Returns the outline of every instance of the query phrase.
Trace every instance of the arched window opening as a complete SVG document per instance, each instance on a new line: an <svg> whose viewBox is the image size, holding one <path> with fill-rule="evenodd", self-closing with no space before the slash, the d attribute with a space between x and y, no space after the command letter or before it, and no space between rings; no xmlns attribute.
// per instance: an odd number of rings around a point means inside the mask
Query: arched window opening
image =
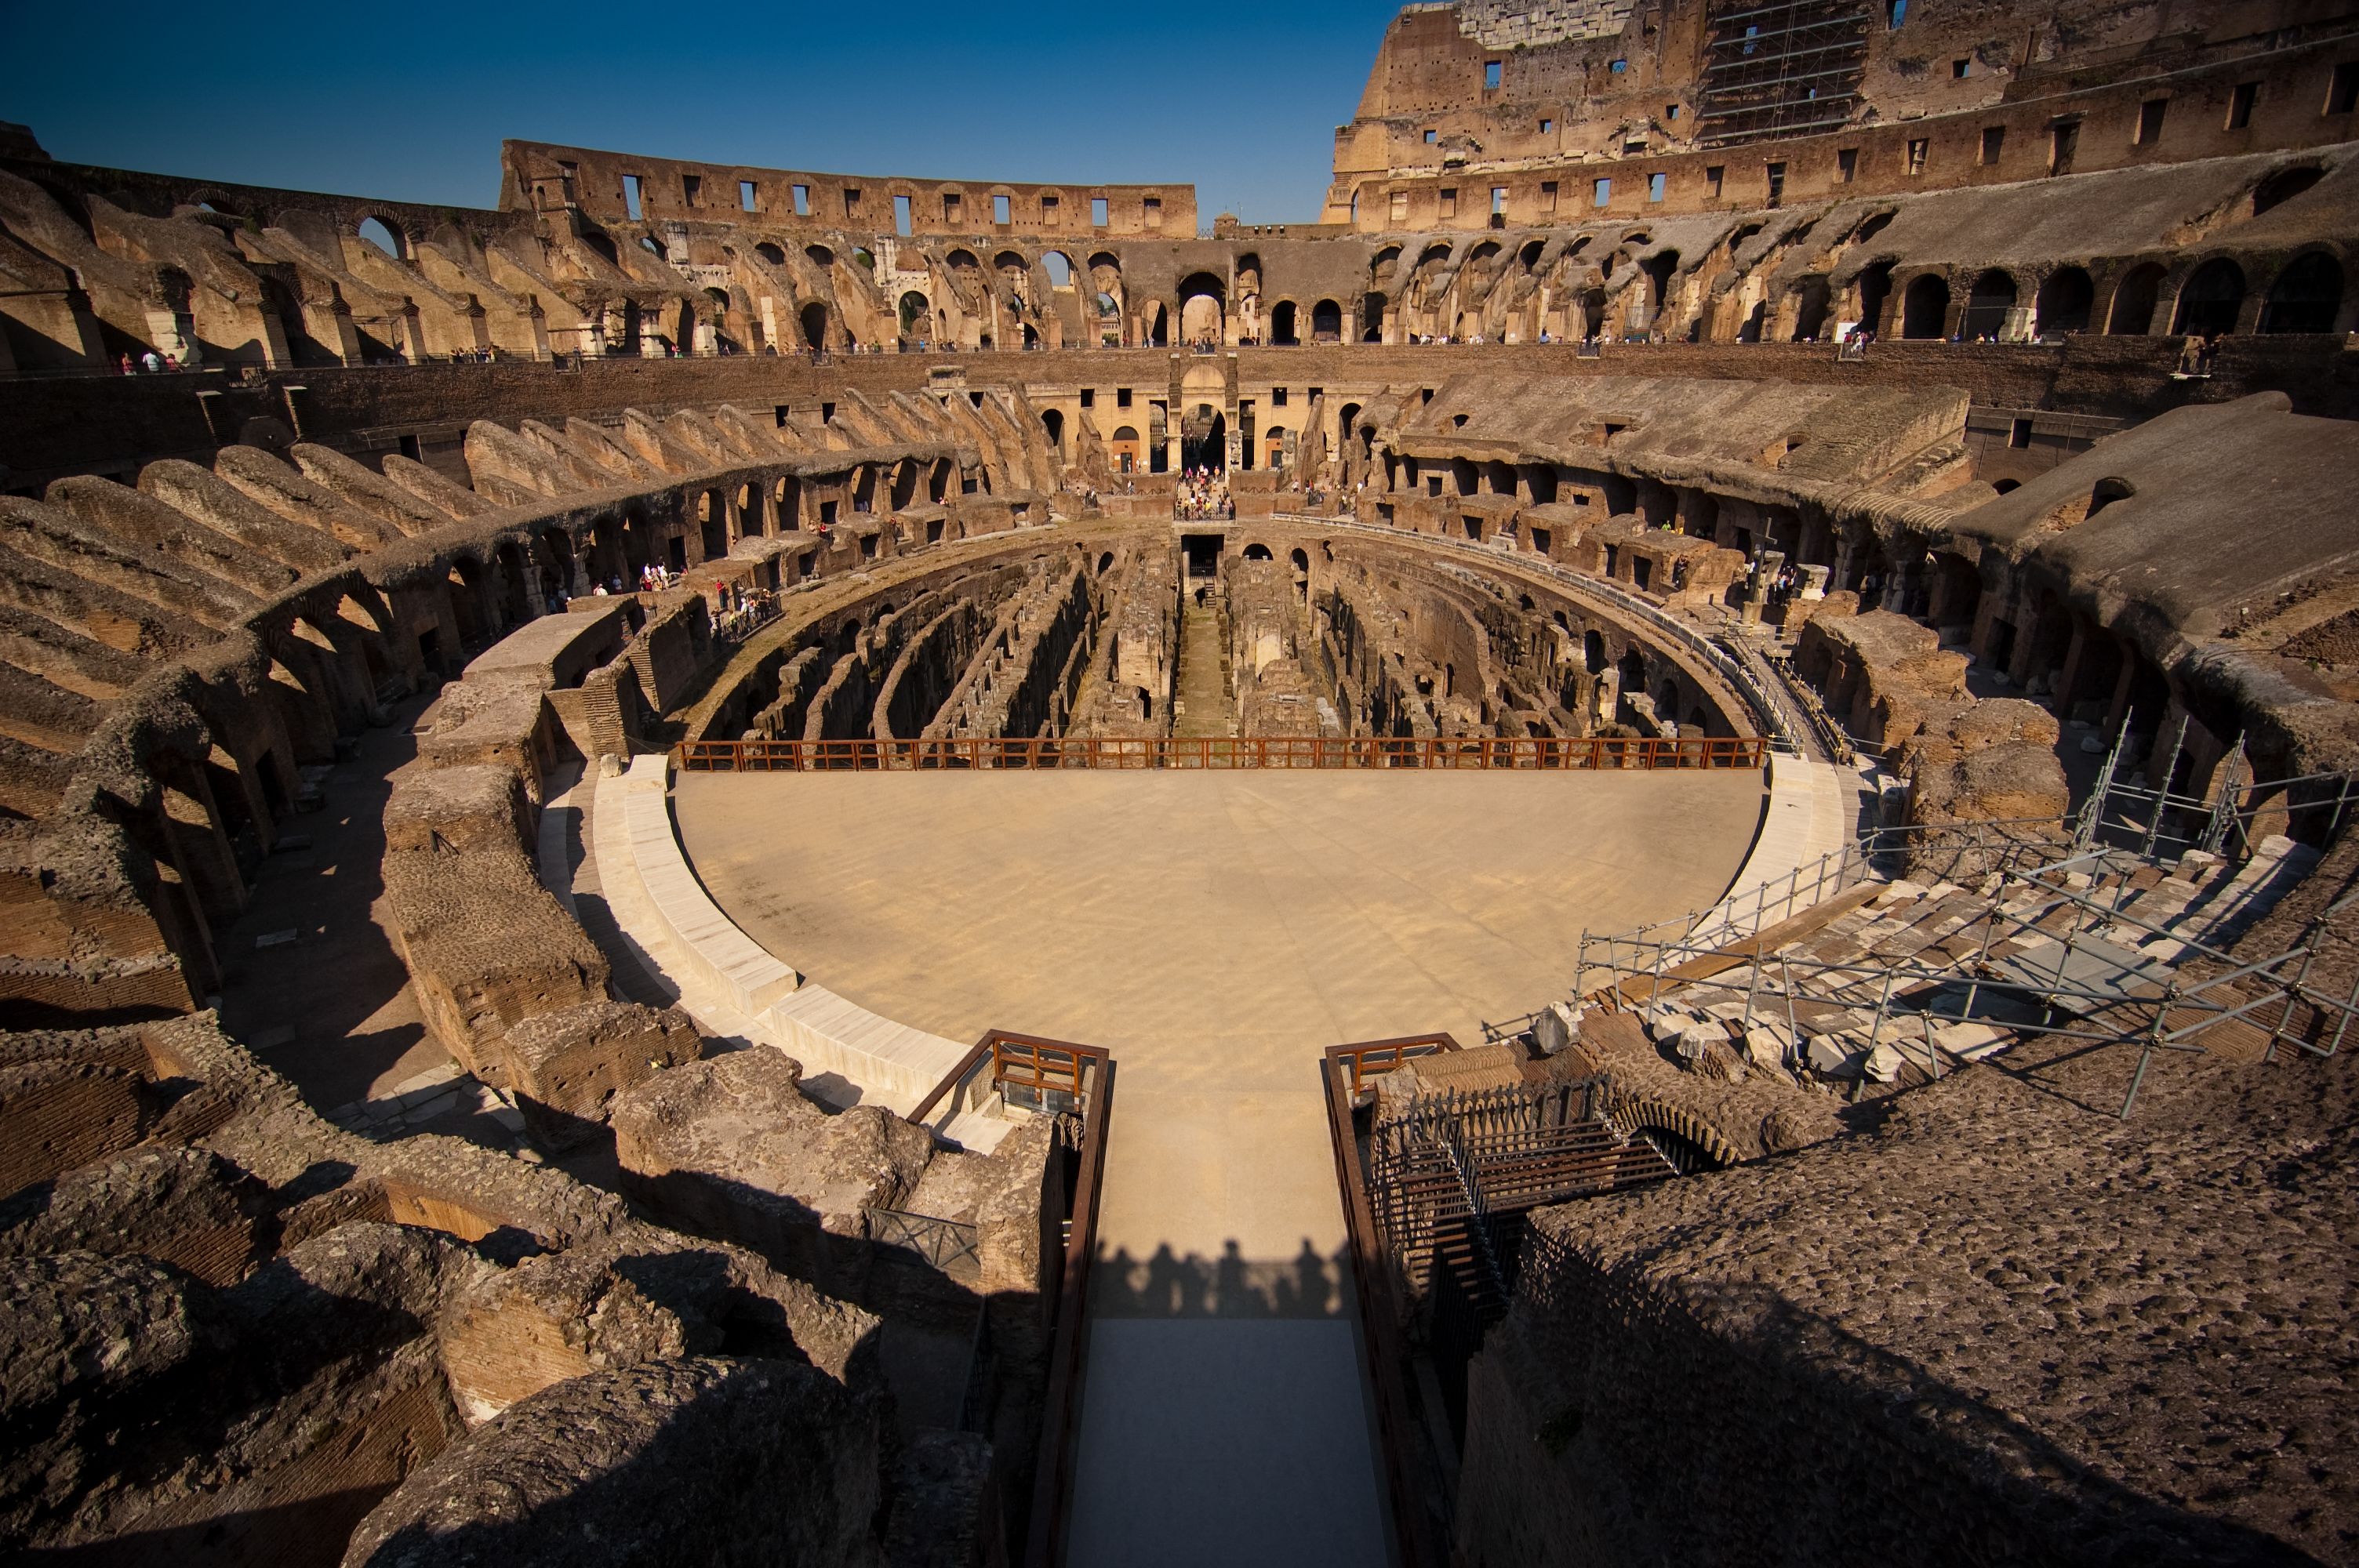
<svg viewBox="0 0 2359 1568"><path fill-rule="evenodd" d="M1342 323L1342 309L1338 302L1331 299L1321 299L1315 304L1312 310L1312 331L1314 341L1324 344L1341 341Z"/></svg>
<svg viewBox="0 0 2359 1568"><path fill-rule="evenodd" d="M1291 300L1280 300L1273 307L1270 316L1270 340L1273 344L1289 346L1299 343L1297 322L1297 306Z"/></svg>
<svg viewBox="0 0 2359 1568"><path fill-rule="evenodd" d="M398 259L405 256L406 251L402 238L397 231L378 218L369 217L358 225L358 237L375 246L387 255Z"/></svg>

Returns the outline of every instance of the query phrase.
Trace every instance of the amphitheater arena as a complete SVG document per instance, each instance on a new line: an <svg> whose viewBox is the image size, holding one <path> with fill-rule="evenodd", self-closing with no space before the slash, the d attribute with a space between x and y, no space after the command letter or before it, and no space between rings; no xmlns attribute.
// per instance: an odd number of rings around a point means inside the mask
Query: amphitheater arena
<svg viewBox="0 0 2359 1568"><path fill-rule="evenodd" d="M2182 1563L2359 1562L2352 1016L2359 991L2359 14L2346 5L1465 0L1404 9L1384 35L1316 223L1203 228L1190 187L995 185L708 165L509 141L495 211L429 208L66 164L0 126L0 1542L27 1562L327 1564Z"/></svg>

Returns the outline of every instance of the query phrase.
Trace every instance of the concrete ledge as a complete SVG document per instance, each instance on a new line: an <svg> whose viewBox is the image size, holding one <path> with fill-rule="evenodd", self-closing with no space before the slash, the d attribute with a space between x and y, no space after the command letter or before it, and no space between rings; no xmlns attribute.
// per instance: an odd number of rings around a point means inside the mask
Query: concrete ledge
<svg viewBox="0 0 2359 1568"><path fill-rule="evenodd" d="M1844 799L1850 769L1772 752L1769 769L1769 789L1764 817L1746 859L1721 900L1698 922L1692 938L1703 940L1730 926L1734 918L1750 911L1756 893L1799 871L1811 871L1825 856L1840 851L1852 838L1852 805Z"/></svg>
<svg viewBox="0 0 2359 1568"><path fill-rule="evenodd" d="M634 758L625 772L598 778L592 816L593 849L603 894L618 926L679 993L680 1004L708 1031L776 1047L801 1061L809 1075L834 1075L859 1091L859 1097L905 1115L967 1054L963 1044L876 1015L821 986L806 984L792 968L752 941L709 897L685 860L669 812L668 757ZM940 1111L945 1123L956 1119L963 1141L982 1147L1008 1124L991 1118L962 1117L976 1093L971 1087Z"/></svg>
<svg viewBox="0 0 2359 1568"><path fill-rule="evenodd" d="M680 854L669 814L668 759L659 754L635 758L618 781L622 820L634 866L662 928L695 978L718 989L738 1011L756 1015L800 985L800 976L749 939L710 899ZM599 806L603 816L607 781L601 779Z"/></svg>

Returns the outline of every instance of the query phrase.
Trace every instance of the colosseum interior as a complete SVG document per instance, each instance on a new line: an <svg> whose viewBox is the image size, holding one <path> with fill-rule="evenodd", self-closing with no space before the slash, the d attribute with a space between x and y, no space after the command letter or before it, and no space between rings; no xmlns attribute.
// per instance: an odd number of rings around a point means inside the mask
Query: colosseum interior
<svg viewBox="0 0 2359 1568"><path fill-rule="evenodd" d="M1191 186L996 184L734 167L509 140L494 210L416 205L65 163L0 124L0 1545L25 1563L454 1568L462 1564L2160 1564L2359 1563L2354 1258L2359 921L2359 12L2347 0L1463 0L1402 9L1377 43L1316 222L1201 218Z"/></svg>

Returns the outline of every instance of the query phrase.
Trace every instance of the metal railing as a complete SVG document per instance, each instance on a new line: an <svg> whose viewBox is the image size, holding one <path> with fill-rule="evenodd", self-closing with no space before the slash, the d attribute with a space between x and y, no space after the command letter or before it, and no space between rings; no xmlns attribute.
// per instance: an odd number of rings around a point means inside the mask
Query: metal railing
<svg viewBox="0 0 2359 1568"><path fill-rule="evenodd" d="M909 740L738 740L683 741L674 748L674 765L689 773L853 771L865 772L948 769L1237 769L1758 770L1767 762L1768 742L1761 737L962 737Z"/></svg>
<svg viewBox="0 0 2359 1568"><path fill-rule="evenodd" d="M882 1245L904 1248L922 1257L930 1266L946 1273L967 1274L980 1272L979 1228L973 1224L904 1211L879 1207L867 1210L873 1226L872 1239Z"/></svg>

